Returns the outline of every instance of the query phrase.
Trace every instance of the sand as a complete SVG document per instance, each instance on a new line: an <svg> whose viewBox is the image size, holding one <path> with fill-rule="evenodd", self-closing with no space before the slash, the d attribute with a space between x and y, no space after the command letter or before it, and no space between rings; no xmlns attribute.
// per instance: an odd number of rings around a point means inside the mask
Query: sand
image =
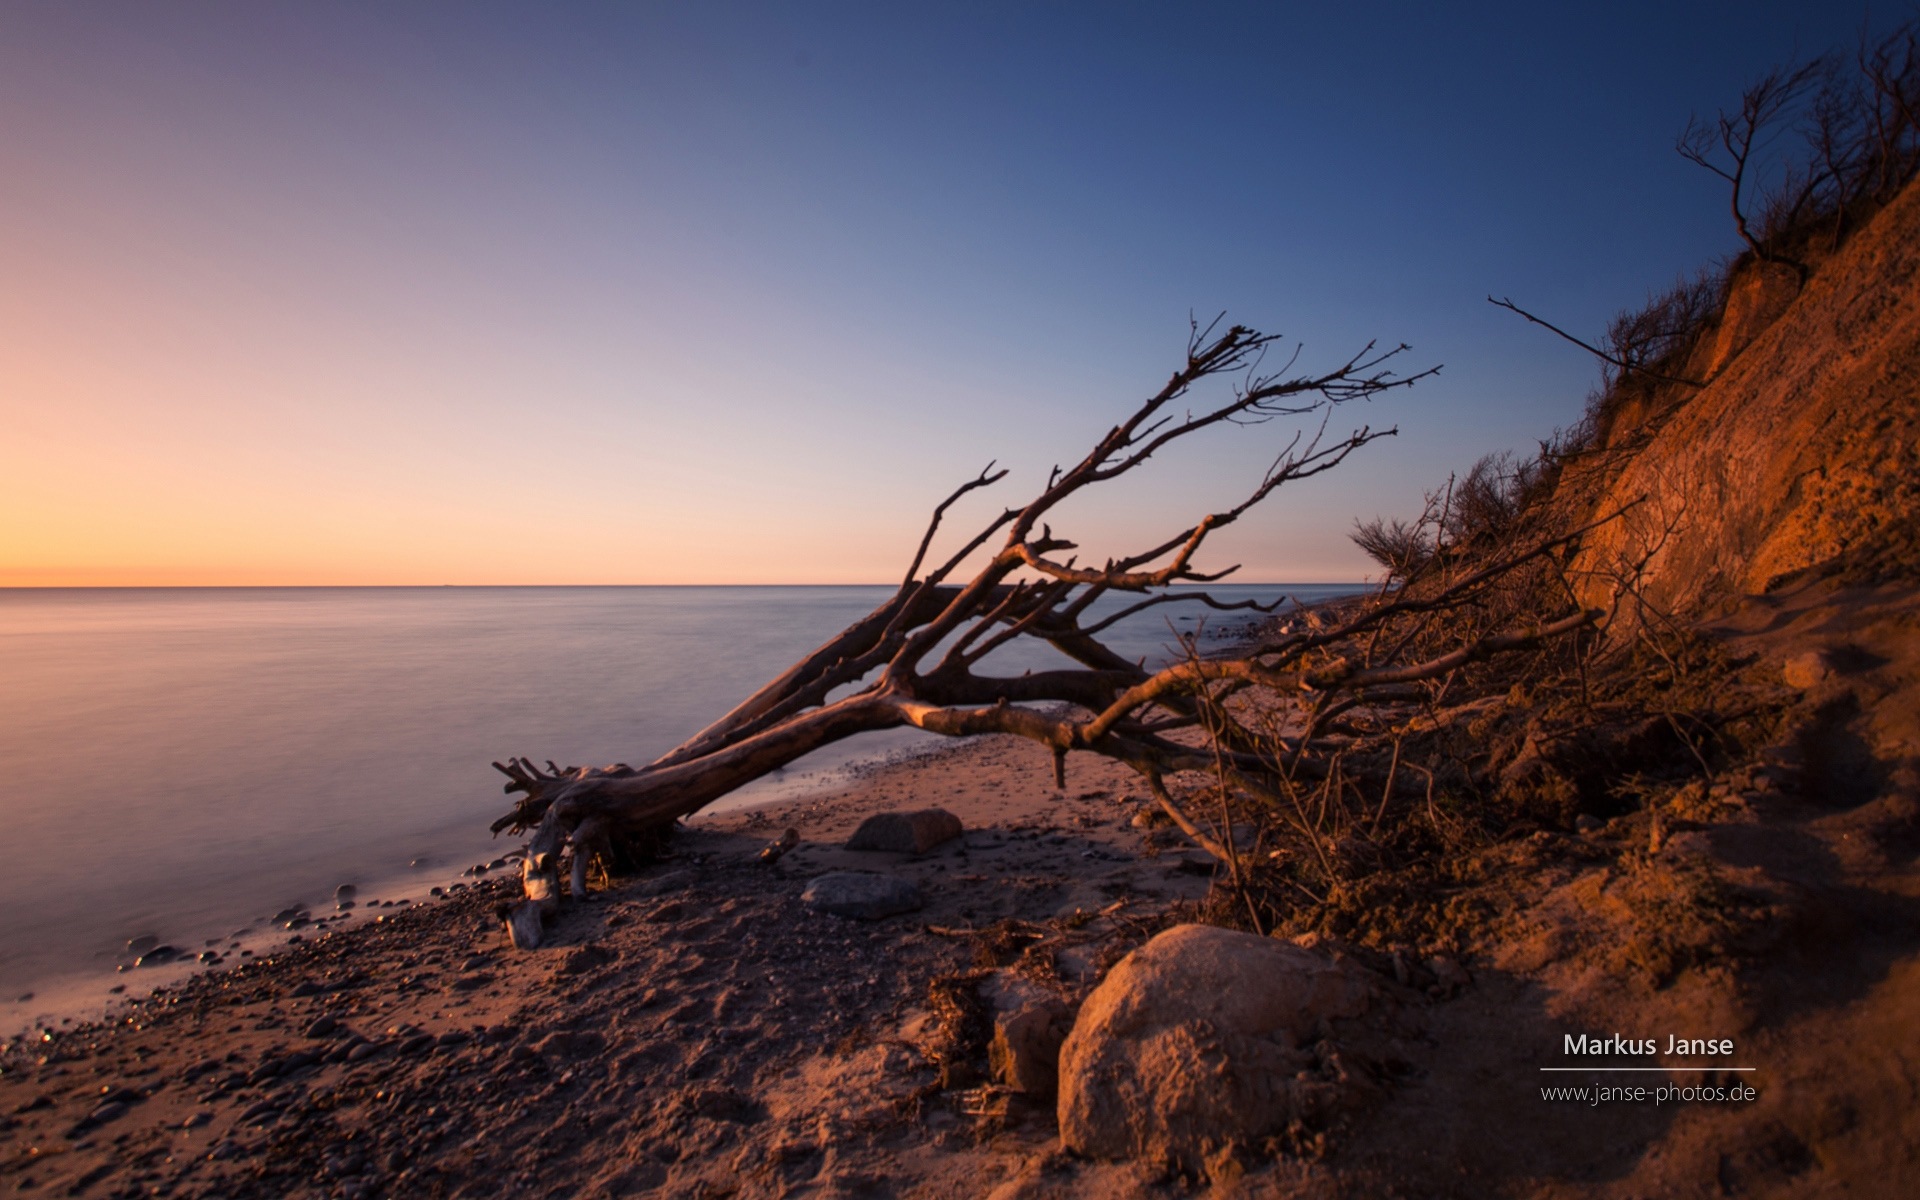
<svg viewBox="0 0 1920 1200"><path fill-rule="evenodd" d="M474 884L426 907L392 911L131 1002L113 1021L76 1027L8 1052L0 1079L0 1187L48 1195L333 1196L859 1195L911 1185L927 1194L979 1196L1048 1150L1053 1140L1049 1107L964 1088L940 1090L941 1070L927 1053L929 985L974 966L973 940L955 933L1010 918L1039 923L1110 910L1066 936L1091 946L1136 944L1173 905L1205 894L1208 867L1198 854L1154 847L1128 821L1138 806L1124 770L1077 756L1066 793L1054 791L1046 752L999 737L891 765L826 795L693 821L665 860L564 911L541 952L510 951L492 909L513 887L506 878ZM842 867L896 874L920 883L929 901L922 911L869 923L811 912L798 901L807 878ZM921 858L839 848L866 813L934 805L959 815L969 832ZM802 844L773 867L758 862L759 849L790 824ZM1063 953L1064 975L1091 970L1094 956ZM996 1129L980 1132L983 1105Z"/></svg>

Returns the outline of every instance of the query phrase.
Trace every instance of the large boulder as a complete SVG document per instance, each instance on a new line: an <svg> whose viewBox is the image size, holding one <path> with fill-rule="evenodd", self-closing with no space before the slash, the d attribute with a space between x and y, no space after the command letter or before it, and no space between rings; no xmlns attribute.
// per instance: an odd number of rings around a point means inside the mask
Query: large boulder
<svg viewBox="0 0 1920 1200"><path fill-rule="evenodd" d="M1095 1159L1142 1158L1199 1173L1224 1150L1259 1147L1280 1134L1321 1123L1367 1086L1341 1069L1327 1042L1334 1022L1359 1016L1368 1008L1374 991L1364 972L1286 942L1207 926L1185 925L1165 931L1123 960L1085 1001L1060 1054L1058 1114L1062 1141L1068 1149Z"/></svg>
<svg viewBox="0 0 1920 1200"><path fill-rule="evenodd" d="M945 809L932 808L916 811L880 813L869 817L861 824L846 844L846 849L858 851L878 851L917 854L924 853L962 834L964 828L959 818Z"/></svg>
<svg viewBox="0 0 1920 1200"><path fill-rule="evenodd" d="M919 909L924 905L924 898L918 887L908 880L862 872L834 872L815 877L802 893L802 902L817 910L855 919L874 920Z"/></svg>

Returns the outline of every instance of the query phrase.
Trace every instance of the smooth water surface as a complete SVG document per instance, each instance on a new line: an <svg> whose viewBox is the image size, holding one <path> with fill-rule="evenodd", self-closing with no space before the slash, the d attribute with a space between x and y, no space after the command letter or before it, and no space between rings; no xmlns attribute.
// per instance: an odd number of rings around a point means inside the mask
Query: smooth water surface
<svg viewBox="0 0 1920 1200"><path fill-rule="evenodd" d="M56 589L0 591L0 798L12 848L0 881L0 1007L48 977L110 968L129 937L150 932L186 947L293 903L320 904L340 882L385 883L424 859L438 882L515 844L488 838L487 823L511 807L489 762L516 754L568 764L645 763L720 715L777 672L885 599L886 587L592 587L580 588ZM1172 620L1188 630L1205 611L1193 604L1164 606L1111 631L1108 642L1127 657L1163 658ZM912 731L852 740L807 760L812 769L935 739ZM1064 661L1036 644L996 653L993 670L1015 673ZM1227 597L1320 599L1350 587L1212 589ZM778 794L779 777L729 798L737 803Z"/></svg>

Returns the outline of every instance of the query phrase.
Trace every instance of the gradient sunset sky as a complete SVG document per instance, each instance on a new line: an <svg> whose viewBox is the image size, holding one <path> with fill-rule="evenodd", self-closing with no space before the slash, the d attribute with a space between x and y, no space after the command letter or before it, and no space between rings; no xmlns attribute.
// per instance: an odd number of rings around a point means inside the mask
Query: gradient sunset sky
<svg viewBox="0 0 1920 1200"><path fill-rule="evenodd" d="M1219 313L1304 343L1303 368L1333 366L1370 339L1413 344L1409 368L1444 363L1440 377L1334 421L1401 427L1336 473L1279 493L1201 565L1242 561L1247 581L1357 580L1369 566L1345 538L1355 517L1412 512L1422 494L1491 449L1526 447L1576 418L1596 371L1582 353L1484 302L1502 294L1583 333L1736 244L1721 185L1671 150L1691 111L1712 112L1772 64L1855 41L1863 3L1644 3L1639 4L555 4L5 3L0 23L0 585L883 582L897 579L933 503L994 458L1014 473L958 519L963 526L1028 493L1164 380L1182 353L1188 316ZM1248 489L1289 431L1267 426L1199 439L1055 524L1092 556L1155 542Z"/></svg>

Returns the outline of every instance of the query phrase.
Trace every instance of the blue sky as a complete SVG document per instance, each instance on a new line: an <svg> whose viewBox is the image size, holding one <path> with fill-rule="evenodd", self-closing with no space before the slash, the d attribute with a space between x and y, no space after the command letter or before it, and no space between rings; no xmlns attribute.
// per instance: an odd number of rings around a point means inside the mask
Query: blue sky
<svg viewBox="0 0 1920 1200"><path fill-rule="evenodd" d="M299 5L9 5L0 29L0 410L16 466L0 484L0 583L860 582L896 576L932 503L991 458L1015 468L982 515L1077 453L1176 366L1190 314L1220 313L1304 343L1303 366L1332 365L1370 339L1413 344L1409 366L1445 364L1440 378L1340 419L1401 427L1338 473L1280 493L1218 548L1253 580L1346 580L1368 569L1344 538L1355 517L1412 511L1423 492L1490 449L1525 448L1576 418L1596 372L1582 353L1484 303L1491 291L1583 332L1736 245L1720 183L1671 151L1690 111L1712 112L1772 64L1854 42L1868 11L1854 4L1358 5ZM1094 554L1154 541L1250 486L1283 430L1199 440L1065 521Z"/></svg>

